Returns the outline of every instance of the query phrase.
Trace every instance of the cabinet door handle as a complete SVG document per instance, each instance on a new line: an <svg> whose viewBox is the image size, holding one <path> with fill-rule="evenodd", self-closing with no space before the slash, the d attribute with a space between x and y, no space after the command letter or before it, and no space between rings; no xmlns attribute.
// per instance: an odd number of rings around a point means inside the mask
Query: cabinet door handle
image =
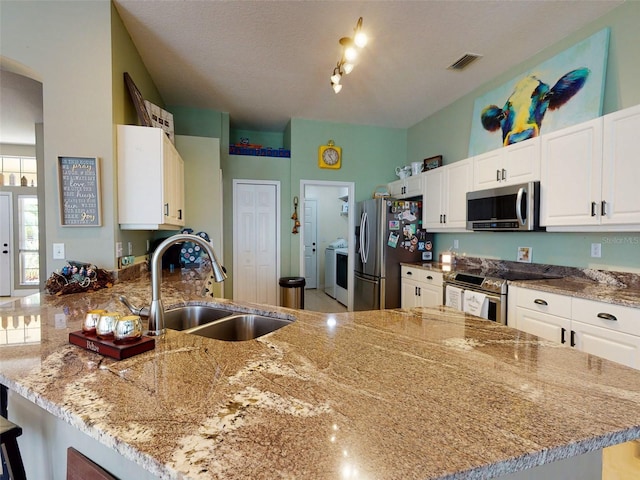
<svg viewBox="0 0 640 480"><path fill-rule="evenodd" d="M545 306L549 305L548 304L545 300L536 298L534 301L534 303L540 305Z"/></svg>
<svg viewBox="0 0 640 480"><path fill-rule="evenodd" d="M421 287L415 287L417 288L417 292L418 296L421 296Z"/></svg>
<svg viewBox="0 0 640 480"><path fill-rule="evenodd" d="M496 181L500 181L501 177L500 179L500 171L498 168L496 171Z"/></svg>
<svg viewBox="0 0 640 480"><path fill-rule="evenodd" d="M440 213L439 222L440 223L442 224L443 222L443 215L441 214Z"/></svg>
<svg viewBox="0 0 640 480"><path fill-rule="evenodd" d="M443 214L443 223L447 224L446 223L446 214Z"/></svg>
<svg viewBox="0 0 640 480"><path fill-rule="evenodd" d="M604 200L602 200L601 205L601 216L606 216L606 201Z"/></svg>
<svg viewBox="0 0 640 480"><path fill-rule="evenodd" d="M170 215L169 214L169 205L167 202L164 206L165 211L164 214L166 216Z"/></svg>
<svg viewBox="0 0 640 480"><path fill-rule="evenodd" d="M614 315L607 313L602 312L597 314L597 317L605 320L616 321L617 321L617 317L614 316Z"/></svg>
<svg viewBox="0 0 640 480"><path fill-rule="evenodd" d="M566 330L565 328L561 328L561 344L565 344L566 342L565 336L566 332Z"/></svg>
<svg viewBox="0 0 640 480"><path fill-rule="evenodd" d="M577 346L576 345L575 338L575 331L571 330L570 342L570 346L573 347Z"/></svg>
<svg viewBox="0 0 640 480"><path fill-rule="evenodd" d="M506 170L504 169L502 169L502 175L501 179L504 180L506 180Z"/></svg>
<svg viewBox="0 0 640 480"><path fill-rule="evenodd" d="M178 212L178 219L180 219L181 221L182 217L182 209L179 209Z"/></svg>
<svg viewBox="0 0 640 480"><path fill-rule="evenodd" d="M592 217L596 216L596 210L595 212L596 206L596 202L591 202L591 215Z"/></svg>

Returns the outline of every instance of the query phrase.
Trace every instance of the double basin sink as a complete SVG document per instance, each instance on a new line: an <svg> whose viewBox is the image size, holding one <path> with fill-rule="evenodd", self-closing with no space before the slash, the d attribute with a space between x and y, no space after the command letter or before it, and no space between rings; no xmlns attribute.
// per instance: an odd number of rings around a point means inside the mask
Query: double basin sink
<svg viewBox="0 0 640 480"><path fill-rule="evenodd" d="M242 341L254 339L266 334L277 330L293 322L294 320L247 313L240 313L208 305L186 305L164 311L165 327L187 333L225 341Z"/></svg>

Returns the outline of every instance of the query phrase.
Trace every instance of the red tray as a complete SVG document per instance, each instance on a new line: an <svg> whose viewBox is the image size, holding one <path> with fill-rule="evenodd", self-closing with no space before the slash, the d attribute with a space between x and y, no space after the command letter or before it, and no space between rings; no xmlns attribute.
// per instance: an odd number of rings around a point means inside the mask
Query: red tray
<svg viewBox="0 0 640 480"><path fill-rule="evenodd" d="M95 336L90 336L86 335L81 331L69 332L69 342L90 351L111 357L120 360L151 350L155 348L155 339L150 337L142 336L141 339L133 343L119 344L109 340L99 339Z"/></svg>

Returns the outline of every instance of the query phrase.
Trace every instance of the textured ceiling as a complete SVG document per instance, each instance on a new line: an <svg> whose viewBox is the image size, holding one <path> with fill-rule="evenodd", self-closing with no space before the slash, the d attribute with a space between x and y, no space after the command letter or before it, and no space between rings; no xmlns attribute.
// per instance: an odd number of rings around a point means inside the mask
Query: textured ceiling
<svg viewBox="0 0 640 480"><path fill-rule="evenodd" d="M616 0L592 1L488 0L470 1L166 1L115 0L116 6L166 104L206 108L229 112L232 127L280 132L291 117L400 128L410 127L496 76L558 41L622 3ZM344 79L342 92L335 94L331 88L329 77L341 54L338 38L351 35L360 15L370 39L354 71ZM463 71L451 71L446 68L466 52L482 54L482 58Z"/></svg>
<svg viewBox="0 0 640 480"><path fill-rule="evenodd" d="M381 1L321 1L113 0L166 104L186 106L229 112L233 128L281 132L290 118L298 117L318 120L402 128L411 126L623 3L619 0L561 1L557 0ZM41 99L41 91L32 84L24 88L3 81L1 87L0 143L33 143L33 122L42 120L42 111L33 112L33 95ZM360 15L370 39L354 71L344 79L342 92L334 94L328 79L341 54L338 38L351 35ZM446 70L448 66L467 52L482 54L482 58L463 71Z"/></svg>

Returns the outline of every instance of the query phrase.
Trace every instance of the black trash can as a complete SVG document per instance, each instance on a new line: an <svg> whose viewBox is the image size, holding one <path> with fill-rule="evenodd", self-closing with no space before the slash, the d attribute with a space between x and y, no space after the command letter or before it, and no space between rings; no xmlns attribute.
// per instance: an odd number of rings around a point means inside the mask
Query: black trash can
<svg viewBox="0 0 640 480"><path fill-rule="evenodd" d="M304 309L304 296L305 278L301 277L283 277L279 279L280 291L280 302L281 306L286 307L300 309Z"/></svg>

